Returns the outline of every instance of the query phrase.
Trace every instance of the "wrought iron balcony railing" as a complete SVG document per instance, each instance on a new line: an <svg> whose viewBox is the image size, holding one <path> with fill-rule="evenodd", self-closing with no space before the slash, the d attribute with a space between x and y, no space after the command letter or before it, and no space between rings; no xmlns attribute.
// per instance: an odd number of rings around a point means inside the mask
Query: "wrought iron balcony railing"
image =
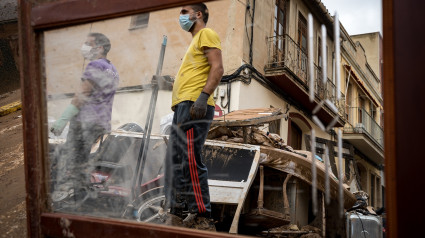
<svg viewBox="0 0 425 238"><path fill-rule="evenodd" d="M308 78L308 68L307 70L308 55L288 34L279 36L269 37L267 41L268 53L268 61L266 67L266 72L268 71L284 69L290 71L305 88L309 89ZM328 78L326 81L326 86L323 82L322 72L320 67L314 64L314 76L315 94L320 100L329 99L338 108L340 116L345 117L345 96L341 92L341 100L336 100L336 88L333 82Z"/></svg>
<svg viewBox="0 0 425 238"><path fill-rule="evenodd" d="M383 129L364 108L354 107L347 107L347 115L348 123L345 124L344 131L346 133L362 133L366 134L374 141L378 144L381 149L383 148Z"/></svg>
<svg viewBox="0 0 425 238"><path fill-rule="evenodd" d="M287 69L297 76L299 80L307 84L307 68L308 58L307 53L302 50L299 46L289 35L285 34L280 36L269 37L267 41L268 53L268 62L265 69L272 69L285 68Z"/></svg>
<svg viewBox="0 0 425 238"><path fill-rule="evenodd" d="M340 96L340 100L337 100L336 93L336 89L337 91L335 84L328 78L326 82L326 86L324 94L324 98L320 98L323 99L329 99L338 109L340 117L341 115L344 119L345 117L345 96L341 91Z"/></svg>

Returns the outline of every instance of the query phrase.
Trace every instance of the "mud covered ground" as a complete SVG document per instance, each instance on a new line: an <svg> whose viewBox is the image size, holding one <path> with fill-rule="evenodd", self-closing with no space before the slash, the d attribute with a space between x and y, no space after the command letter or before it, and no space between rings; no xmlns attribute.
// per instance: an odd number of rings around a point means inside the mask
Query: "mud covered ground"
<svg viewBox="0 0 425 238"><path fill-rule="evenodd" d="M0 237L26 237L26 215L25 192L24 163L23 158L24 156L23 145L22 122L21 111L19 111L0 117L0 202ZM0 95L0 107L21 99L20 90Z"/></svg>

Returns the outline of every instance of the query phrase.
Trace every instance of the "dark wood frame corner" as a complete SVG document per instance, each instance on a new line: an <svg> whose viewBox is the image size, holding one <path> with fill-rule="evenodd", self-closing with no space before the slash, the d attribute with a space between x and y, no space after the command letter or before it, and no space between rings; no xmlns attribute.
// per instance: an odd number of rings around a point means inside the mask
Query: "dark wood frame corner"
<svg viewBox="0 0 425 238"><path fill-rule="evenodd" d="M396 156L395 117L395 102L394 98L395 94L394 85L394 45L393 38L394 40L393 23L393 1L383 0L383 33L385 36L383 39L383 53L384 57L383 72L384 80L381 81L383 85L384 105L384 123L385 121L384 137L385 175L386 192L385 200L387 215L387 233L389 238L393 238L397 237L398 228L397 224L396 179Z"/></svg>

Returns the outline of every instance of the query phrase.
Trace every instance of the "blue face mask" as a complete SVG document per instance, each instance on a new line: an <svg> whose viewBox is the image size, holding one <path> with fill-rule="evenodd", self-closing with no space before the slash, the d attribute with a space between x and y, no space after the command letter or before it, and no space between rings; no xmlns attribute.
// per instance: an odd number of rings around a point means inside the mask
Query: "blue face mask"
<svg viewBox="0 0 425 238"><path fill-rule="evenodd" d="M190 20L190 14L186 14L184 15L180 15L179 20L180 25L183 30L188 31L190 30L194 23L194 21Z"/></svg>

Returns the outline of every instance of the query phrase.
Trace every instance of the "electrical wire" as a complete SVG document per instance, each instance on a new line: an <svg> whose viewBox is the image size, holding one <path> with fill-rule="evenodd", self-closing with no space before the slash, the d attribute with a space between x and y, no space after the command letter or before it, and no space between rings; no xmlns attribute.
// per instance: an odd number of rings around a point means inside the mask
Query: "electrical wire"
<svg viewBox="0 0 425 238"><path fill-rule="evenodd" d="M255 67L252 67L253 61L253 40L254 27L255 5L255 0L253 0L253 4L252 15L250 9L250 5L249 0L247 0L245 16L245 30L248 42L249 42L249 66L256 71ZM231 83L234 81L241 81L244 83L250 85L251 81L252 74L250 70L250 76L246 77L239 74L246 68L248 68L247 64L242 66L232 74L230 75L223 76L221 82L223 83L227 83L227 100L226 105L223 105L223 101L220 103L223 109L227 107L229 113L230 112L231 90ZM247 18L248 14L251 19L251 37L249 37L248 31ZM261 75L262 78L264 78L258 71L256 72Z"/></svg>
<svg viewBox="0 0 425 238"><path fill-rule="evenodd" d="M233 73L232 74L223 76L221 80L221 83L225 83L237 81L240 81L246 84L250 84L251 82L251 78L255 79L258 82L263 86L273 92L276 96L281 97L282 97L291 105L298 109L302 110L302 108L300 104L293 99L285 92L265 78L256 68L249 64L245 64L240 67ZM246 70L244 69L248 69L252 72L250 72L250 77L247 79L240 75L243 70ZM306 110L305 113L309 113Z"/></svg>
<svg viewBox="0 0 425 238"><path fill-rule="evenodd" d="M229 106L230 98L230 86L231 82L227 83L227 101L225 105L223 105L223 101L224 97L222 99L220 103L222 108L227 108L228 104ZM228 110L228 114L230 112L229 108Z"/></svg>
<svg viewBox="0 0 425 238"><path fill-rule="evenodd" d="M248 2L248 5L246 7L245 17L245 21L244 26L245 24L245 30L248 41L250 41L250 38L248 32L247 20L247 16L248 14L246 13L249 13L250 6Z"/></svg>
<svg viewBox="0 0 425 238"><path fill-rule="evenodd" d="M245 64L240 66L236 71L229 75L222 76L220 83L229 83L237 81L240 81L244 83L249 85L252 79L254 79L263 86L268 89L278 97L283 99L292 106L297 109L304 112L306 116L311 116L311 112L306 109L291 97L287 93L271 82L256 69L256 68L249 64ZM250 72L249 76L244 76L240 73L247 68ZM230 102L230 95L228 95L228 99ZM230 86L228 90L230 92Z"/></svg>
<svg viewBox="0 0 425 238"><path fill-rule="evenodd" d="M253 2L252 15L250 11L251 6L250 5L249 0L246 6L245 21L245 30L248 42L249 42L249 62L252 66L253 62L253 40L254 26L255 8L255 0L253 0ZM251 37L249 37L248 31L247 18L248 14L251 19Z"/></svg>
<svg viewBox="0 0 425 238"><path fill-rule="evenodd" d="M250 49L249 55L250 59L250 65L253 65L253 46L254 30L254 25L255 9L255 0L253 0L253 6L251 20L252 18L251 32Z"/></svg>
<svg viewBox="0 0 425 238"><path fill-rule="evenodd" d="M248 80L242 79L239 78L241 77L240 75L243 70L247 68L261 75L262 76L252 65L248 64L245 64L240 67L233 73L229 75L224 75L221 80L221 83L227 83L237 81L242 81L243 83L250 84L251 82L250 77Z"/></svg>

